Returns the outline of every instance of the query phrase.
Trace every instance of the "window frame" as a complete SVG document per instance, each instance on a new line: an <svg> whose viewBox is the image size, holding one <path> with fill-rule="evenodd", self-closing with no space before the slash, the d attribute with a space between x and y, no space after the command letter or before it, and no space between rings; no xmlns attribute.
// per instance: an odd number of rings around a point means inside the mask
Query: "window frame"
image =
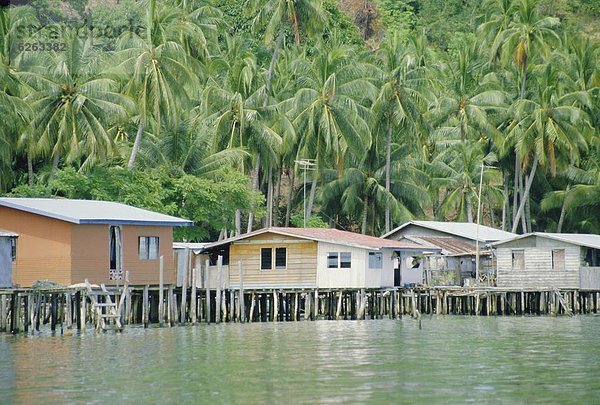
<svg viewBox="0 0 600 405"><path fill-rule="evenodd" d="M263 247L265 248L260 248L260 270L263 271L270 271L274 269L273 257L273 253L274 249L271 247ZM269 267L264 267L264 263L263 261L267 256L269 259ZM267 250L269 250L269 251L268 255L264 254L263 252Z"/></svg>
<svg viewBox="0 0 600 405"><path fill-rule="evenodd" d="M525 270L525 250L523 249L511 249L511 269L514 270L521 270L521 271ZM521 267L517 267L515 266L516 260L515 254L521 254L522 256Z"/></svg>
<svg viewBox="0 0 600 405"><path fill-rule="evenodd" d="M348 269L352 268L352 252L339 252L339 268L342 269ZM344 255L348 255L348 256L347 260L343 260L342 257Z"/></svg>
<svg viewBox="0 0 600 405"><path fill-rule="evenodd" d="M273 252L274 256L274 261L273 259L274 266L273 266L275 270L286 270L287 268L288 258L287 251L287 247L283 247L279 246L281 247L275 247ZM277 254L279 250L280 251L283 250L284 252L284 265L282 266L278 265L277 260L278 262L278 258Z"/></svg>
<svg viewBox="0 0 600 405"><path fill-rule="evenodd" d="M138 238L138 260L157 260L160 256L160 237L156 236L143 236L139 235ZM152 256L150 253L151 239L156 241L156 250Z"/></svg>
<svg viewBox="0 0 600 405"><path fill-rule="evenodd" d="M551 252L551 258L552 262L551 269L554 271L564 271L566 268L566 253L565 249L552 249ZM562 255L562 267L557 267L556 264L555 257L556 259L555 253L558 253L559 251Z"/></svg>
<svg viewBox="0 0 600 405"><path fill-rule="evenodd" d="M327 268L330 269L339 268L339 252L335 251L336 252L328 252L327 255ZM331 261L335 256L335 265L332 265Z"/></svg>

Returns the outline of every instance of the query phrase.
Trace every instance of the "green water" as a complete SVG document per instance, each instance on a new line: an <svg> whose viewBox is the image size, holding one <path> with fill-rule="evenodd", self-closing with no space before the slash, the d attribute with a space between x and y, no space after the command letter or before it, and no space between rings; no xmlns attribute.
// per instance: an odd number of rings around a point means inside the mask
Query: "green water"
<svg viewBox="0 0 600 405"><path fill-rule="evenodd" d="M0 336L0 403L25 402L68 402L189 403L193 402L242 403L338 403L342 402L441 403L487 402L514 403L600 403L600 316L581 316L573 318L527 317L424 317L421 330L415 320L337 321L209 325L156 329L127 328L123 334L93 334L66 336Z"/></svg>

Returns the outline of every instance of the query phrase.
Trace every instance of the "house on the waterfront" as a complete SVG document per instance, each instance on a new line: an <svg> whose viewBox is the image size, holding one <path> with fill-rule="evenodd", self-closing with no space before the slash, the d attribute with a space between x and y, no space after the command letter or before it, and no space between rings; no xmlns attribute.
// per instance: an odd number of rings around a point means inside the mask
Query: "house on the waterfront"
<svg viewBox="0 0 600 405"><path fill-rule="evenodd" d="M184 277L187 277L186 286L190 286L192 281L192 268L201 269L210 258L204 251L204 248L210 243L174 242L173 245L173 250L174 266L176 273L176 285L179 287L183 285ZM203 274L199 273L196 285L201 288L205 288L206 284L204 283ZM210 288L216 288L216 272L212 277L213 283L209 284ZM227 272L224 278L228 279L228 274ZM214 263L216 265L216 259Z"/></svg>
<svg viewBox="0 0 600 405"><path fill-rule="evenodd" d="M0 228L19 234L13 271L13 284L28 288L38 280L48 280L64 285L80 283L87 279L94 283L117 284L124 278L125 271L129 271L130 282L134 284L159 284L159 258L164 255L164 283L175 283L175 273L173 263L173 226L192 226L190 221L114 202L65 199L21 198L0 198Z"/></svg>
<svg viewBox="0 0 600 405"><path fill-rule="evenodd" d="M487 275L493 275L495 267L493 253L489 247L490 243L513 238L516 234L500 230L487 226L471 223L428 221L409 221L381 237L396 240L406 239L425 248L429 247L432 251L420 257L414 257L407 254L401 255L400 260L406 262L402 267L401 279L405 282L419 282L422 277L428 285L461 285L468 279L475 277L477 248L479 243L480 267L480 274Z"/></svg>
<svg viewBox="0 0 600 405"><path fill-rule="evenodd" d="M16 243L18 235L16 233L10 232L0 229L0 288L10 288L13 284L12 267L16 257Z"/></svg>
<svg viewBox="0 0 600 405"><path fill-rule="evenodd" d="M496 249L497 263L497 286L502 287L511 287L537 289L541 288L584 289L600 290L600 235L590 234L542 233L537 232L516 237L491 244Z"/></svg>
<svg viewBox="0 0 600 405"><path fill-rule="evenodd" d="M403 252L422 254L423 250L421 246L406 240L394 241L335 229L315 228L294 228L273 227L262 229L207 245L204 252L214 259L219 255L223 257L223 271L228 271L230 287L239 288L241 272L243 285L245 289L300 288L377 288L394 286L394 268L396 256ZM215 267L210 267L210 273L214 273Z"/></svg>

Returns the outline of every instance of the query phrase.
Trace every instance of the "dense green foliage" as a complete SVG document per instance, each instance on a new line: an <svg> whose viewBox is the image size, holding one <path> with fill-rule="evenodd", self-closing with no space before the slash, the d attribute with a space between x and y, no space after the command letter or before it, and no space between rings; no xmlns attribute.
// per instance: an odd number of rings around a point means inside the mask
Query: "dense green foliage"
<svg viewBox="0 0 600 405"><path fill-rule="evenodd" d="M195 220L197 227L176 231L185 240L207 240L266 225L302 225L305 205L310 226L332 226L378 235L412 217L475 221L480 210L483 223L523 232L535 230L599 231L600 45L551 14L551 4L576 12L596 13L595 3L582 0L567 3L531 0L376 1L386 33L377 49L369 50L351 20L330 0L250 0L170 0L141 3L131 0L84 9L81 1L70 2L77 11L42 0L35 1L34 6L3 9L0 15L0 193L115 200ZM61 49L39 49L47 43L60 45Z"/></svg>

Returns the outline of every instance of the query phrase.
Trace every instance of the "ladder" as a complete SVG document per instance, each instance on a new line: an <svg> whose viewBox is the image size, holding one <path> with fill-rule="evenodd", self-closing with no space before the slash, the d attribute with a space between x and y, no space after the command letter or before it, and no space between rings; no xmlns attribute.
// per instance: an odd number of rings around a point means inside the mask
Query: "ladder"
<svg viewBox="0 0 600 405"><path fill-rule="evenodd" d="M126 277L125 285L123 287L121 297L118 303L112 301L111 294L107 289L105 284L100 284L101 290L94 289L87 278L85 281L87 294L90 298L92 306L92 311L96 311L96 330L102 329L103 331L112 330L122 331L123 328L121 320L122 308L126 293L128 290L128 281ZM104 296L105 298L104 302L99 302L98 296Z"/></svg>
<svg viewBox="0 0 600 405"><path fill-rule="evenodd" d="M563 308L565 314L569 316L573 316L573 312L569 307L567 300L563 297L562 293L557 289L554 289L554 292L558 301Z"/></svg>

